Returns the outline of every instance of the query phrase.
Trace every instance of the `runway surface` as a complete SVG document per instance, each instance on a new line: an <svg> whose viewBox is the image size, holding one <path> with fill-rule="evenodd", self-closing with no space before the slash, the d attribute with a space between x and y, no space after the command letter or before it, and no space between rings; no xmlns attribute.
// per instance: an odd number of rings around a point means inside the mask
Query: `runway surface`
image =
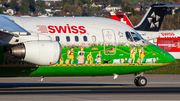
<svg viewBox="0 0 180 101"><path fill-rule="evenodd" d="M97 100L103 101L105 101L132 100L180 100L180 75L163 75L151 74L147 74L143 75L148 79L148 84L144 87L136 87L133 82L134 82L134 78L133 74L129 74L131 75L120 75L117 79L113 80L113 76L95 77L46 77L45 76L44 81L40 81L41 77L24 77L4 78L0 78L0 100L3 101L50 101L48 100L55 101L99 101Z"/></svg>

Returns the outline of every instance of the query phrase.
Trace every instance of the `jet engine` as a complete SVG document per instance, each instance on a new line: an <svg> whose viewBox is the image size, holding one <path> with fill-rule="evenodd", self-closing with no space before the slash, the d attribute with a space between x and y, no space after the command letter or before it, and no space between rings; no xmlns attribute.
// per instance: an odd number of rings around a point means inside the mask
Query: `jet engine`
<svg viewBox="0 0 180 101"><path fill-rule="evenodd" d="M62 49L60 43L56 41L31 41L29 42L25 42L20 44L13 47L9 50L11 55L17 58L23 59L24 61L38 65L52 65L58 62L61 57L62 51Z"/></svg>

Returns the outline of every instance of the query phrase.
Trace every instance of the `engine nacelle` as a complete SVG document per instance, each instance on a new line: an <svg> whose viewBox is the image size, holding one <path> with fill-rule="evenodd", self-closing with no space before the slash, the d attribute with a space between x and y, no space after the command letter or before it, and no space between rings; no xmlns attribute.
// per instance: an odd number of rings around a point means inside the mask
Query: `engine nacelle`
<svg viewBox="0 0 180 101"><path fill-rule="evenodd" d="M24 61L32 63L38 65L51 65L57 63L61 57L62 51L62 49L60 43L56 41L32 41L30 42L26 42L11 48L10 51L11 54L16 57L23 59Z"/></svg>

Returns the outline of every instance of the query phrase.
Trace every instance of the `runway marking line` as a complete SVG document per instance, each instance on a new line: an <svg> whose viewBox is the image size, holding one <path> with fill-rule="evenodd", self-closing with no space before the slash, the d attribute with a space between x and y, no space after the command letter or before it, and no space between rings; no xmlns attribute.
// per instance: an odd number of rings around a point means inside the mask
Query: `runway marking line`
<svg viewBox="0 0 180 101"><path fill-rule="evenodd" d="M164 88L163 87L159 87L159 89L155 89L155 86L154 88L153 86L154 89L149 89L149 88L153 88L152 87L119 87L119 89L111 89L112 88L118 88L116 87L111 87L108 89L104 89L107 88L108 87L102 87L101 88L103 89L73 89L75 90L67 89L61 89L63 90L59 89L49 89L51 90L45 89L33 89L35 90L31 89L17 89L17 87L15 92L15 89L12 89L12 92L10 89L6 89L9 91L0 91L0 93L18 93L16 94L21 93L33 93L40 92L38 93L48 92L48 93L52 92L56 93L57 92L61 93L62 92L82 92L95 91L99 92L108 91L112 91L110 92L115 91L115 92L119 91L124 92L124 91L129 92L137 92L135 91L139 92L143 92L148 91L158 92L159 90L160 89L161 89L161 93L163 91L167 91L167 86L166 88L165 86L166 89L164 90L160 88ZM169 90L168 88L168 91L178 91L176 90L180 91L177 89L177 90L175 89ZM124 89L120 89L121 88L126 88ZM144 88L145 89L140 89L140 88ZM80 88L79 86L78 88Z"/></svg>
<svg viewBox="0 0 180 101"><path fill-rule="evenodd" d="M30 90L37 89L41 90L46 89L80 89L93 88L127 88L124 86L102 86L104 87L100 86L90 86L86 87L23 87L9 88L0 88L0 90ZM137 86L132 87L134 86L130 86L133 88Z"/></svg>
<svg viewBox="0 0 180 101"><path fill-rule="evenodd" d="M143 87L131 86L102 86L104 87L100 86L88 86L86 87L23 87L9 88L0 88L0 90L31 90L36 89L34 90L39 89L39 90L48 89L60 89L58 90L63 89L79 89L94 88L101 88L99 89L106 88L145 88L143 89L149 88L153 88L151 87L156 88L157 87L158 88L162 88L166 87L169 88L166 86L147 86ZM173 88L175 88L174 85Z"/></svg>

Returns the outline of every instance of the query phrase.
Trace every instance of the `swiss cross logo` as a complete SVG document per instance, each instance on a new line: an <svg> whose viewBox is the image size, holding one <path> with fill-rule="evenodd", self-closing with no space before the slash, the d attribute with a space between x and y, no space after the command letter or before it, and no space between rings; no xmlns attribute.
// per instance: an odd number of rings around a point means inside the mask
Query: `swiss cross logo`
<svg viewBox="0 0 180 101"><path fill-rule="evenodd" d="M36 27L40 28L37 30L40 31L42 33L48 33L48 31L46 25L37 25Z"/></svg>
<svg viewBox="0 0 180 101"><path fill-rule="evenodd" d="M121 18L121 22L125 23L126 25L126 21L124 21L124 18Z"/></svg>

